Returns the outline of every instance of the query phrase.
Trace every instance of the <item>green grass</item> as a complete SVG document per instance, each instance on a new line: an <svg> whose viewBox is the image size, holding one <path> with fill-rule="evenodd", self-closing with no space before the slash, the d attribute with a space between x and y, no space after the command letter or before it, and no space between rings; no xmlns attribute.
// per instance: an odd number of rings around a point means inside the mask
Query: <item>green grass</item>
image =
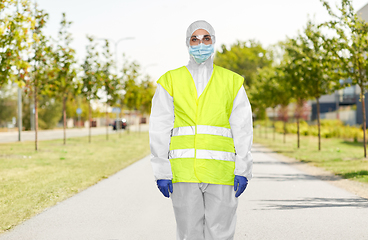
<svg viewBox="0 0 368 240"><path fill-rule="evenodd" d="M270 148L275 151L282 154L327 170L344 178L366 183L368 183L368 159L364 159L364 152L363 143L359 142L353 142L335 138L321 138L321 151L318 151L318 138L313 136L301 136L300 149L297 148L297 134L286 134L286 143L283 143L283 135L276 133L276 139L274 142L272 130L268 130L267 139L263 128L260 133L259 129L255 129L254 138L254 143L259 143Z"/></svg>
<svg viewBox="0 0 368 240"><path fill-rule="evenodd" d="M130 132L130 134L123 133L120 138L115 134L110 134L108 142L105 135L97 136L92 136L92 143L88 143L88 137L72 138L67 140L67 145L63 145L62 140L40 141L38 152L34 151L34 142L0 144L0 233L7 230L47 208L79 192L122 169L149 154L149 146L148 133L140 133Z"/></svg>

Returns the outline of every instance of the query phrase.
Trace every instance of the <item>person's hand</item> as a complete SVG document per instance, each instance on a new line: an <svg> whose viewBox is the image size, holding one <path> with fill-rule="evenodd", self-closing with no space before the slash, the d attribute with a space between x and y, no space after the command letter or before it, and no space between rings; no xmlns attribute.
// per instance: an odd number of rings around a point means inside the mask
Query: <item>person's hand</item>
<svg viewBox="0 0 368 240"><path fill-rule="evenodd" d="M161 179L162 180L157 180L157 185L159 189L165 197L169 198L169 190L172 194L173 190L172 180L171 182L171 180Z"/></svg>
<svg viewBox="0 0 368 240"><path fill-rule="evenodd" d="M238 197L243 193L247 186L248 182L247 178L243 176L235 175L234 182L234 191L236 191L235 197Z"/></svg>

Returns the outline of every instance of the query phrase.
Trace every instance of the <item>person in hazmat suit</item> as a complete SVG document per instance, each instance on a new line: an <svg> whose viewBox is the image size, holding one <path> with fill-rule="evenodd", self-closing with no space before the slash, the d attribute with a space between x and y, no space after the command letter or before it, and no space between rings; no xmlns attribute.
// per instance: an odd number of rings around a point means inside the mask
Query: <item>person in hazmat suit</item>
<svg viewBox="0 0 368 240"><path fill-rule="evenodd" d="M251 106L243 86L244 79L236 73L213 64L215 38L215 32L212 26L205 21L201 20L191 24L187 30L186 37L186 44L189 51L190 59L188 65L167 72L159 79L156 91L152 101L149 132L152 157L151 162L155 178L159 189L165 197L171 197L177 224L177 239L184 240L214 239L223 240L233 239L235 231L238 198L243 192L252 176L252 163L251 148L253 135Z"/></svg>

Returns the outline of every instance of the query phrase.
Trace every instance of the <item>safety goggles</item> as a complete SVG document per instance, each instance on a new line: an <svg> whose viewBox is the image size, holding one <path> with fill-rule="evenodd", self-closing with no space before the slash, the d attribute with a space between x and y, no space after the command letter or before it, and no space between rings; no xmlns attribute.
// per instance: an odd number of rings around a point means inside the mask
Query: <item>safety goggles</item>
<svg viewBox="0 0 368 240"><path fill-rule="evenodd" d="M213 41L214 36L208 35L192 35L189 40L190 45L200 45L198 44L202 43L206 45L212 44L213 43L212 39Z"/></svg>

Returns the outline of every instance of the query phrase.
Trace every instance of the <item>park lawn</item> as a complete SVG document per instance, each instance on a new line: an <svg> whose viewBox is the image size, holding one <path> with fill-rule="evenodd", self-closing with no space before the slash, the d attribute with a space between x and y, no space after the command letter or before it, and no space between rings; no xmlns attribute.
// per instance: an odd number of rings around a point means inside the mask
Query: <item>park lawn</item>
<svg viewBox="0 0 368 240"><path fill-rule="evenodd" d="M92 142L88 144L88 137L83 137L67 139L67 144L63 145L61 140L39 141L39 152L34 151L34 142L28 142L0 144L0 233L5 231L61 201L66 199L124 168L149 154L149 141L147 132L132 132L128 133L122 133L120 139L117 134L110 134L108 142L105 135L92 136Z"/></svg>
<svg viewBox="0 0 368 240"><path fill-rule="evenodd" d="M286 134L286 143L283 143L283 134L276 133L275 138L277 140L273 140L273 133L268 130L267 139L264 131L260 131L256 129L254 135L254 142L264 145L277 152L315 166L320 167L344 178L366 183L368 183L368 159L364 159L364 153L363 142L356 143L336 138L321 138L321 151L318 151L318 138L314 136L301 136L300 149L297 148L297 134Z"/></svg>

